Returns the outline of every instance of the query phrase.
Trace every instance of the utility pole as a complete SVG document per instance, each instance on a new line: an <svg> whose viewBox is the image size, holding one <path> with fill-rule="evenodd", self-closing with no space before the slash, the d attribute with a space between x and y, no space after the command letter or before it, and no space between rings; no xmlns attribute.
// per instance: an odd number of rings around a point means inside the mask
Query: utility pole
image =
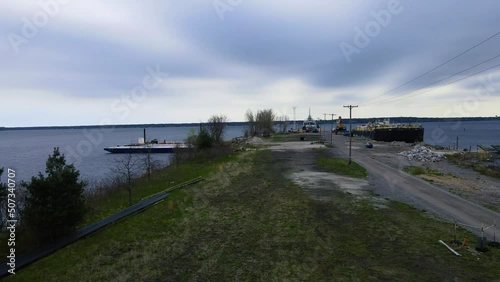
<svg viewBox="0 0 500 282"><path fill-rule="evenodd" d="M330 134L330 144L332 147L333 141L333 116L337 115L335 114L328 114L331 115L332 120Z"/></svg>
<svg viewBox="0 0 500 282"><path fill-rule="evenodd" d="M294 131L296 131L296 113L295 115L296 111L296 106L293 106L294 116Z"/></svg>
<svg viewBox="0 0 500 282"><path fill-rule="evenodd" d="M326 123L326 115L328 114L324 113L324 123ZM326 130L326 125L325 128Z"/></svg>
<svg viewBox="0 0 500 282"><path fill-rule="evenodd" d="M349 131L349 138L350 136L349 143L349 164L351 164L351 157L352 139L352 108L355 108L359 106L347 105L349 106L342 106L350 109L350 115L349 126L350 124Z"/></svg>

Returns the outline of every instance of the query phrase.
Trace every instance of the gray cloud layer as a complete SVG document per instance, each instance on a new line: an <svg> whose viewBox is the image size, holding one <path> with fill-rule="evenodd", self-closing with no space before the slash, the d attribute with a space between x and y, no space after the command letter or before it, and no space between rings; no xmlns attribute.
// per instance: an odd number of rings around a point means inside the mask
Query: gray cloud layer
<svg viewBox="0 0 500 282"><path fill-rule="evenodd" d="M292 105L316 108L318 112L342 111L342 103L362 103L400 85L498 32L500 1L424 1L394 0L373 2L361 1L334 1L318 0L300 4L283 1L234 1L218 0L193 3L180 3L176 1L106 1L51 1L59 8L44 26L39 26L33 38L24 37L25 19L32 23L36 14L44 11L39 4L28 1L1 1L0 22L1 40L0 95L3 100L21 103L23 94L36 93L42 102L44 95L56 95L68 103L82 99L109 109L113 99L118 99L139 84L147 73L146 66L161 66L161 71L170 74L164 86L150 92L142 110L147 113L149 105L172 99L185 105L182 121L197 121L226 109L231 120L242 120L246 108L259 107L273 108L290 115ZM382 97L380 101L412 91L499 54L500 35L424 77ZM445 99L447 104L469 95L478 87L477 81L466 80L452 87L422 95L428 104L433 99ZM418 114L438 117L443 110L429 107L426 111L409 112L394 104L387 103L383 109L360 108L361 115L370 116ZM484 104L469 115L495 115L493 104L498 103L499 72L497 67L488 72L491 92ZM0 125L35 125L61 122L55 115L42 120L28 114L20 122L8 121L8 111L0 115ZM157 117L136 114L126 118L122 122L159 122L180 121L165 116L160 120L149 120ZM83 114L87 109L79 107L79 118L68 118L67 124L95 123L99 121ZM461 77L500 63L499 58L465 73ZM13 33L28 41L13 49ZM341 46L354 46L355 52L346 57ZM205 99L207 107L201 111L197 103ZM254 101L262 93L267 94L266 99ZM17 108L26 107L31 101L24 101ZM221 15L214 7L227 9Z"/></svg>

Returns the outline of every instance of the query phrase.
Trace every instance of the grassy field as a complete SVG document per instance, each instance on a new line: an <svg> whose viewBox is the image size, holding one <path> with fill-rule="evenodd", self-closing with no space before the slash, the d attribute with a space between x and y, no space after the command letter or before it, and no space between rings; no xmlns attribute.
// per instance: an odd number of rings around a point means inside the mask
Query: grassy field
<svg viewBox="0 0 500 282"><path fill-rule="evenodd" d="M237 154L211 161L182 164L178 170L171 168L157 175L153 181L140 184L134 192L134 200L197 176L204 176L206 181L173 192L168 199L141 213L121 221L90 237L80 241L23 270L7 280L38 281L42 276L44 281L177 281L200 280L223 281L273 281L277 280L308 281L358 281L375 280L398 281L488 281L500 278L500 249L493 249L485 253L477 253L470 246L460 250L461 257L453 256L438 240L449 241L453 239L453 225L430 217L421 211L400 203L387 201L384 208L374 206L372 201L337 191L330 201L315 201L301 188L283 176L290 168L288 163L277 161L276 152L259 150ZM126 199L126 195L118 195L102 205L100 215L111 213ZM474 236L461 229L458 236L468 235L471 246L475 243Z"/></svg>
<svg viewBox="0 0 500 282"><path fill-rule="evenodd" d="M486 160L491 158L490 153L482 151L475 153L470 152L466 153L455 154L447 156L447 159L453 163L463 167L469 167L483 175L489 176L491 177L500 178L500 167L485 163Z"/></svg>

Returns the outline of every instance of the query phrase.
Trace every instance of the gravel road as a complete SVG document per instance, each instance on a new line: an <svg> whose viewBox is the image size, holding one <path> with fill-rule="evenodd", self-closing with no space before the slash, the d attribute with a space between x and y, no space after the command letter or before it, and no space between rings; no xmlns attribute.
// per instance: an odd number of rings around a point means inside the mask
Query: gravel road
<svg viewBox="0 0 500 282"><path fill-rule="evenodd" d="M403 157L397 155L398 152L409 150L411 145L403 143L392 146L385 144L377 144L378 148L374 150L365 148L363 139L355 139L352 146L352 160L367 168L368 174L367 180L358 180L360 185L354 185L346 181L342 181L345 177L327 175L313 164L314 160L310 158L311 154L311 149L324 147L323 145L306 141L292 142L265 142L271 150L289 152L289 160L297 164L301 169L293 173L292 177L307 190L311 190L314 186L322 188L313 192L313 197L325 197L318 192L325 192L325 187L350 187L357 186L357 190L369 190L381 197L406 203L428 212L433 215L448 221L461 223L463 227L478 235L481 227L487 227L500 222L500 214L460 197L434 185L420 178L409 174L402 171L403 167L412 163L405 162ZM348 157L349 149L348 137L333 135L333 142L334 148L330 149L329 154L341 157ZM499 242L500 229L498 225L483 231L489 241L495 237ZM320 183L311 184L309 179L319 179ZM324 139L330 141L330 134ZM309 174L315 174L315 177L308 177Z"/></svg>
<svg viewBox="0 0 500 282"><path fill-rule="evenodd" d="M374 192L380 196L410 204L420 209L424 209L430 213L446 220L461 222L467 229L479 235L481 226L485 227L493 225L496 222L500 222L500 214L457 196L435 186L430 183L401 171L401 167L394 166L394 163L388 162L382 157L378 158L376 154L366 153L366 150L362 150L362 144L360 140L356 140L353 144L357 149L352 149L352 159L367 169L369 174L368 180ZM343 136L334 136L333 143L335 147L333 150L336 155L347 157L349 152L348 143L348 138ZM493 239L495 231L499 230L498 226L487 229L484 231L489 240ZM500 232L495 233L497 242Z"/></svg>

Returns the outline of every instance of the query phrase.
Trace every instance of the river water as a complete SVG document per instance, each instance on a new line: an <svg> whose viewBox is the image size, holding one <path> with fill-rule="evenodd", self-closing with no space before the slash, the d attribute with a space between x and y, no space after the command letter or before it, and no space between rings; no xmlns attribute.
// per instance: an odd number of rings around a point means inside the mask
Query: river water
<svg viewBox="0 0 500 282"><path fill-rule="evenodd" d="M0 167L9 168L16 170L18 181L28 180L39 172L44 172L46 159L52 154L54 147L59 147L61 152L65 154L68 163L74 163L84 179L89 180L98 180L111 175L111 169L115 164L120 155L110 154L103 150L104 147L137 142L138 138L142 137L143 132L142 128L116 128L111 130L89 129L48 129L26 130L8 130L0 131ZM458 137L458 145L460 149L469 149L476 150L477 144L484 145L500 145L500 119L491 121L436 122L423 123L425 131L424 136L424 143L454 148ZM197 127L156 127L147 129L148 139L156 138L161 141L181 141L185 139L190 130L197 130ZM228 126L225 136L226 140L243 135L245 126ZM169 163L169 154L153 154L153 159L165 166ZM325 123L324 128L329 131L330 125ZM4 172L1 180L6 181Z"/></svg>
<svg viewBox="0 0 500 282"><path fill-rule="evenodd" d="M91 182L102 179L113 174L111 169L122 156L105 152L103 148L111 146L135 143L143 136L143 128L116 128L112 129L48 129L26 130L8 130L0 131L0 167L15 169L17 181L28 180L39 172L44 173L48 156L52 154L55 147L59 147L60 152L65 155L67 163L73 163L80 172L82 178ZM147 140L156 139L170 141L184 141L191 130L198 130L198 127L155 127L147 129ZM225 140L244 135L244 126L227 126ZM169 162L169 154L151 154L153 160L165 167ZM1 178L5 182L6 172Z"/></svg>

